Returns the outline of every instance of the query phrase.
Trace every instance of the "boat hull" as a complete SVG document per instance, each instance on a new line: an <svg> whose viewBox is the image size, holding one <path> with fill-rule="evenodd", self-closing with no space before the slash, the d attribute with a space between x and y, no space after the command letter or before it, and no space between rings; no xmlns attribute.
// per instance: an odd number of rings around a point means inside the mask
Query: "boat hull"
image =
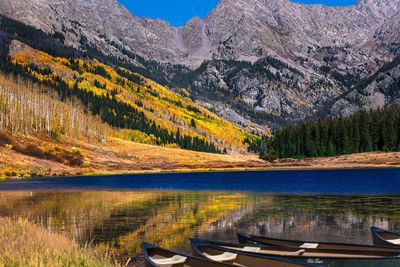
<svg viewBox="0 0 400 267"><path fill-rule="evenodd" d="M399 234L385 230L375 227L371 227L371 232L372 236L373 244L377 246L385 246L389 247L396 248L400 249L400 245L394 244L386 240L392 240L399 239L400 241L400 234Z"/></svg>
<svg viewBox="0 0 400 267"><path fill-rule="evenodd" d="M145 259L145 267L168 267L172 266L196 267L233 267L235 266L230 264L224 263L215 262L202 258L198 258L182 254L177 253L167 250L161 248L148 243L142 243L142 247ZM160 265L153 261L152 257L155 257L167 259L177 255L187 259L183 262L178 263L164 264Z"/></svg>
<svg viewBox="0 0 400 267"><path fill-rule="evenodd" d="M353 244L345 243L323 242L308 241L300 240L290 240L266 237L251 235L238 234L239 243L244 244L258 244L270 246L280 246L301 248L302 245L307 244L318 244L318 249L327 250L338 250L351 251L363 253L374 252L372 253L379 252L384 253L386 252L391 253L397 250L400 252L400 247L389 247L385 244L382 243L371 245Z"/></svg>
<svg viewBox="0 0 400 267"><path fill-rule="evenodd" d="M195 256L209 259L209 255L220 255L224 253L234 254L238 256L234 259L230 259L229 263L240 266L251 267L320 267L321 265L316 264L312 264L302 261L296 261L292 259L286 259L282 257L271 256L265 255L260 256L252 253L237 250L229 249L225 249L219 246L211 244L206 241L197 239L191 239L192 253Z"/></svg>
<svg viewBox="0 0 400 267"><path fill-rule="evenodd" d="M309 258L307 257L303 258L299 257L294 260L302 263L313 264L326 267L396 267L400 266L400 259L393 258L383 259L343 259L321 258Z"/></svg>
<svg viewBox="0 0 400 267"><path fill-rule="evenodd" d="M301 264L307 264L319 266L330 267L391 267L400 266L400 251L391 249L391 257L375 256L370 256L366 258L367 254L352 257L351 255L342 256L333 257L335 256L309 256L305 255L301 256L288 256L288 255L283 252L292 252L298 250L294 248L273 246L268 247L260 246L263 250L263 253L251 252L250 254L255 257L274 257ZM192 243L193 252L200 256L204 257L199 246L208 246L212 249L218 247L221 251L225 251L234 253L243 250L243 245L239 246L234 244L210 241L203 241L203 244L199 243L197 245ZM325 251L325 253L335 253L337 254L344 253L344 251L334 251L313 249L310 249L306 252L316 252L321 253ZM269 250L283 251L281 255L275 254L269 254L265 251Z"/></svg>

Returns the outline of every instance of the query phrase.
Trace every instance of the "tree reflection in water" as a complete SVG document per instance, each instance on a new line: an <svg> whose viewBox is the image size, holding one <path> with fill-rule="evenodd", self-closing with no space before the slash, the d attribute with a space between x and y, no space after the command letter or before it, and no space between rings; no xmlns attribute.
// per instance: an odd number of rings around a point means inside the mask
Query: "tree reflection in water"
<svg viewBox="0 0 400 267"><path fill-rule="evenodd" d="M45 191L41 192L0 192L0 216L24 217L43 226L51 231L65 234L82 243L92 242L96 245L106 245L111 247L121 255L127 256L140 251L140 243L145 240L159 244L167 248L182 250L189 250L188 238L195 236L204 238L231 241L236 241L236 232L246 232L283 238L370 243L369 227L373 225L394 230L400 230L400 197L392 196L361 196L295 195L277 195L225 192L140 191L127 191L115 192L101 191L97 192L89 191Z"/></svg>

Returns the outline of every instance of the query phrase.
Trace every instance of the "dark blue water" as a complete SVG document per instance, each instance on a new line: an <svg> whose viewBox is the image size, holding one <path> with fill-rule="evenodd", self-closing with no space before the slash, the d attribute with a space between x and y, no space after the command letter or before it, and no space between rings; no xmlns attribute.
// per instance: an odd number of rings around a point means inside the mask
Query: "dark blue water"
<svg viewBox="0 0 400 267"><path fill-rule="evenodd" d="M304 171L276 171L242 172L188 173L149 174L135 175L96 176L84 177L38 178L0 182L0 190L56 190L60 189L121 190L144 190L148 189L167 190L224 190L254 192L283 193L298 193L351 194L400 194L400 169L364 169L360 170L326 170Z"/></svg>

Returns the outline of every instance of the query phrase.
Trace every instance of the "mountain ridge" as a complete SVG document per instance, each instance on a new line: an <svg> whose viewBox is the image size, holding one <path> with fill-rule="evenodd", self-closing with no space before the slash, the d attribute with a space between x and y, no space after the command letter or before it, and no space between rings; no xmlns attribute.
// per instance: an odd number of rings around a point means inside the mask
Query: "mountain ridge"
<svg viewBox="0 0 400 267"><path fill-rule="evenodd" d="M361 0L355 5L347 7L335 7L320 5L306 5L284 0L275 1L265 0L238 1L222 0L204 19L194 18L181 27L174 27L161 19L137 18L115 0L60 1L38 0L34 1L20 0L0 0L0 13L50 32L63 36L65 44L81 49L91 46L107 55L145 69L149 65L133 55L138 55L154 61L150 66L156 69L150 78L158 79L173 89L183 87L188 88L194 98L224 118L234 121L245 128L255 122L262 127L269 125L276 127L288 122L296 122L318 116L348 115L362 109L376 108L397 103L397 99L376 88L367 90L376 90L380 97L379 106L369 102L363 103L357 100L360 96L346 98L348 91L363 94L352 89L397 56L400 48L400 37L396 25L400 25L399 0Z"/></svg>
<svg viewBox="0 0 400 267"><path fill-rule="evenodd" d="M293 37L300 38L308 43L316 42L310 39L309 32L318 37L316 41L331 45L337 41L338 36L349 34L357 30L359 25L349 25L356 29L344 27L349 23L353 23L354 13L358 16L359 24L364 24L367 28L383 17L389 16L398 9L399 2L391 0L382 1L368 0L360 0L357 5L346 7L329 7L321 5L306 5L292 2L288 0L272 1L257 0L251 1L242 1L222 0L204 19L194 18L181 27L175 27L167 22L160 19L141 18L135 16L116 0L64 1L54 1L42 0L30 1L20 0L16 1L2 0L0 10L2 14L29 24L48 32L67 31L66 37L67 44L78 46L79 40L74 39L75 32L68 33L72 25L61 25L58 16L65 19L70 18L72 24L78 22L81 28L92 31L92 37L88 31L85 36L98 45L101 40L96 40L94 33L108 37L113 41L118 41L143 56L164 62L183 63L193 66L197 66L205 60L214 58L223 59L249 59L254 61L264 55L261 51L265 49L271 54L270 47L279 52L293 52L282 49L277 33L285 36L289 31ZM243 48L239 45L239 55L233 55L229 58L221 53L220 43L233 40L229 40L237 29L232 29L231 25L236 28L240 21L249 29L255 30L259 26L260 31L253 34L261 40L252 42L244 42ZM338 26L331 22L342 16L347 16L345 21ZM305 23L314 27L317 31L312 31L310 26L302 29ZM314 17L309 13L317 13ZM235 19L236 15L243 16ZM331 23L335 27L328 27ZM337 28L344 28L342 32ZM287 18L289 13L292 19ZM295 31L299 34L293 36ZM248 31L243 35L249 35ZM367 34L361 31L361 35ZM262 40L268 38L268 42ZM143 49L139 46L148 47ZM349 40L338 40L342 42Z"/></svg>

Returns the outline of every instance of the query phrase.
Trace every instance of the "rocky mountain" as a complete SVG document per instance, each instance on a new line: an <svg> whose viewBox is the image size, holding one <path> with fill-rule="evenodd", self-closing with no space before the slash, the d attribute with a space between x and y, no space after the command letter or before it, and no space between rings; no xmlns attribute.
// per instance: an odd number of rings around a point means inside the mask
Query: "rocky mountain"
<svg viewBox="0 0 400 267"><path fill-rule="evenodd" d="M400 105L400 58L396 57L394 60L384 65L377 71L363 80L356 86L344 94L335 102L331 108L336 114L348 109L350 110L344 111L348 114L355 112L358 108L367 109L377 109L388 105L389 104Z"/></svg>
<svg viewBox="0 0 400 267"><path fill-rule="evenodd" d="M118 45L146 57L160 61L189 64L200 63L207 59L234 59L254 61L268 55L279 55L285 58L291 58L297 54L304 54L312 46L331 46L362 45L381 27L383 20L397 13L399 2L395 0L362 0L354 7L328 7L320 5L303 5L284 0L222 0L218 5L204 20L194 18L182 27L176 28L164 21L135 17L115 0L87 0L83 1L73 0L62 1L38 0L1 0L0 10L2 14L49 32L61 32L66 38L66 43L78 47L83 38L101 48L117 53Z"/></svg>
<svg viewBox="0 0 400 267"><path fill-rule="evenodd" d="M329 7L321 5L304 5L285 0L221 0L217 7L204 19L194 18L184 26L176 28L164 21L135 17L115 0L0 0L0 13L49 33L61 35L65 44L84 50L90 45L107 55L134 65L158 70L150 73L150 77L173 88L188 87L194 98L220 115L246 127L253 124L279 126L288 121L296 121L323 115L350 114L360 109L374 108L398 102L395 92L389 94L372 77L399 54L400 0L360 0L356 5L348 7ZM368 95L368 101L360 101L361 95ZM397 77L398 73L394 71L391 77ZM369 93L380 91L379 96ZM365 85L366 80L372 83Z"/></svg>

